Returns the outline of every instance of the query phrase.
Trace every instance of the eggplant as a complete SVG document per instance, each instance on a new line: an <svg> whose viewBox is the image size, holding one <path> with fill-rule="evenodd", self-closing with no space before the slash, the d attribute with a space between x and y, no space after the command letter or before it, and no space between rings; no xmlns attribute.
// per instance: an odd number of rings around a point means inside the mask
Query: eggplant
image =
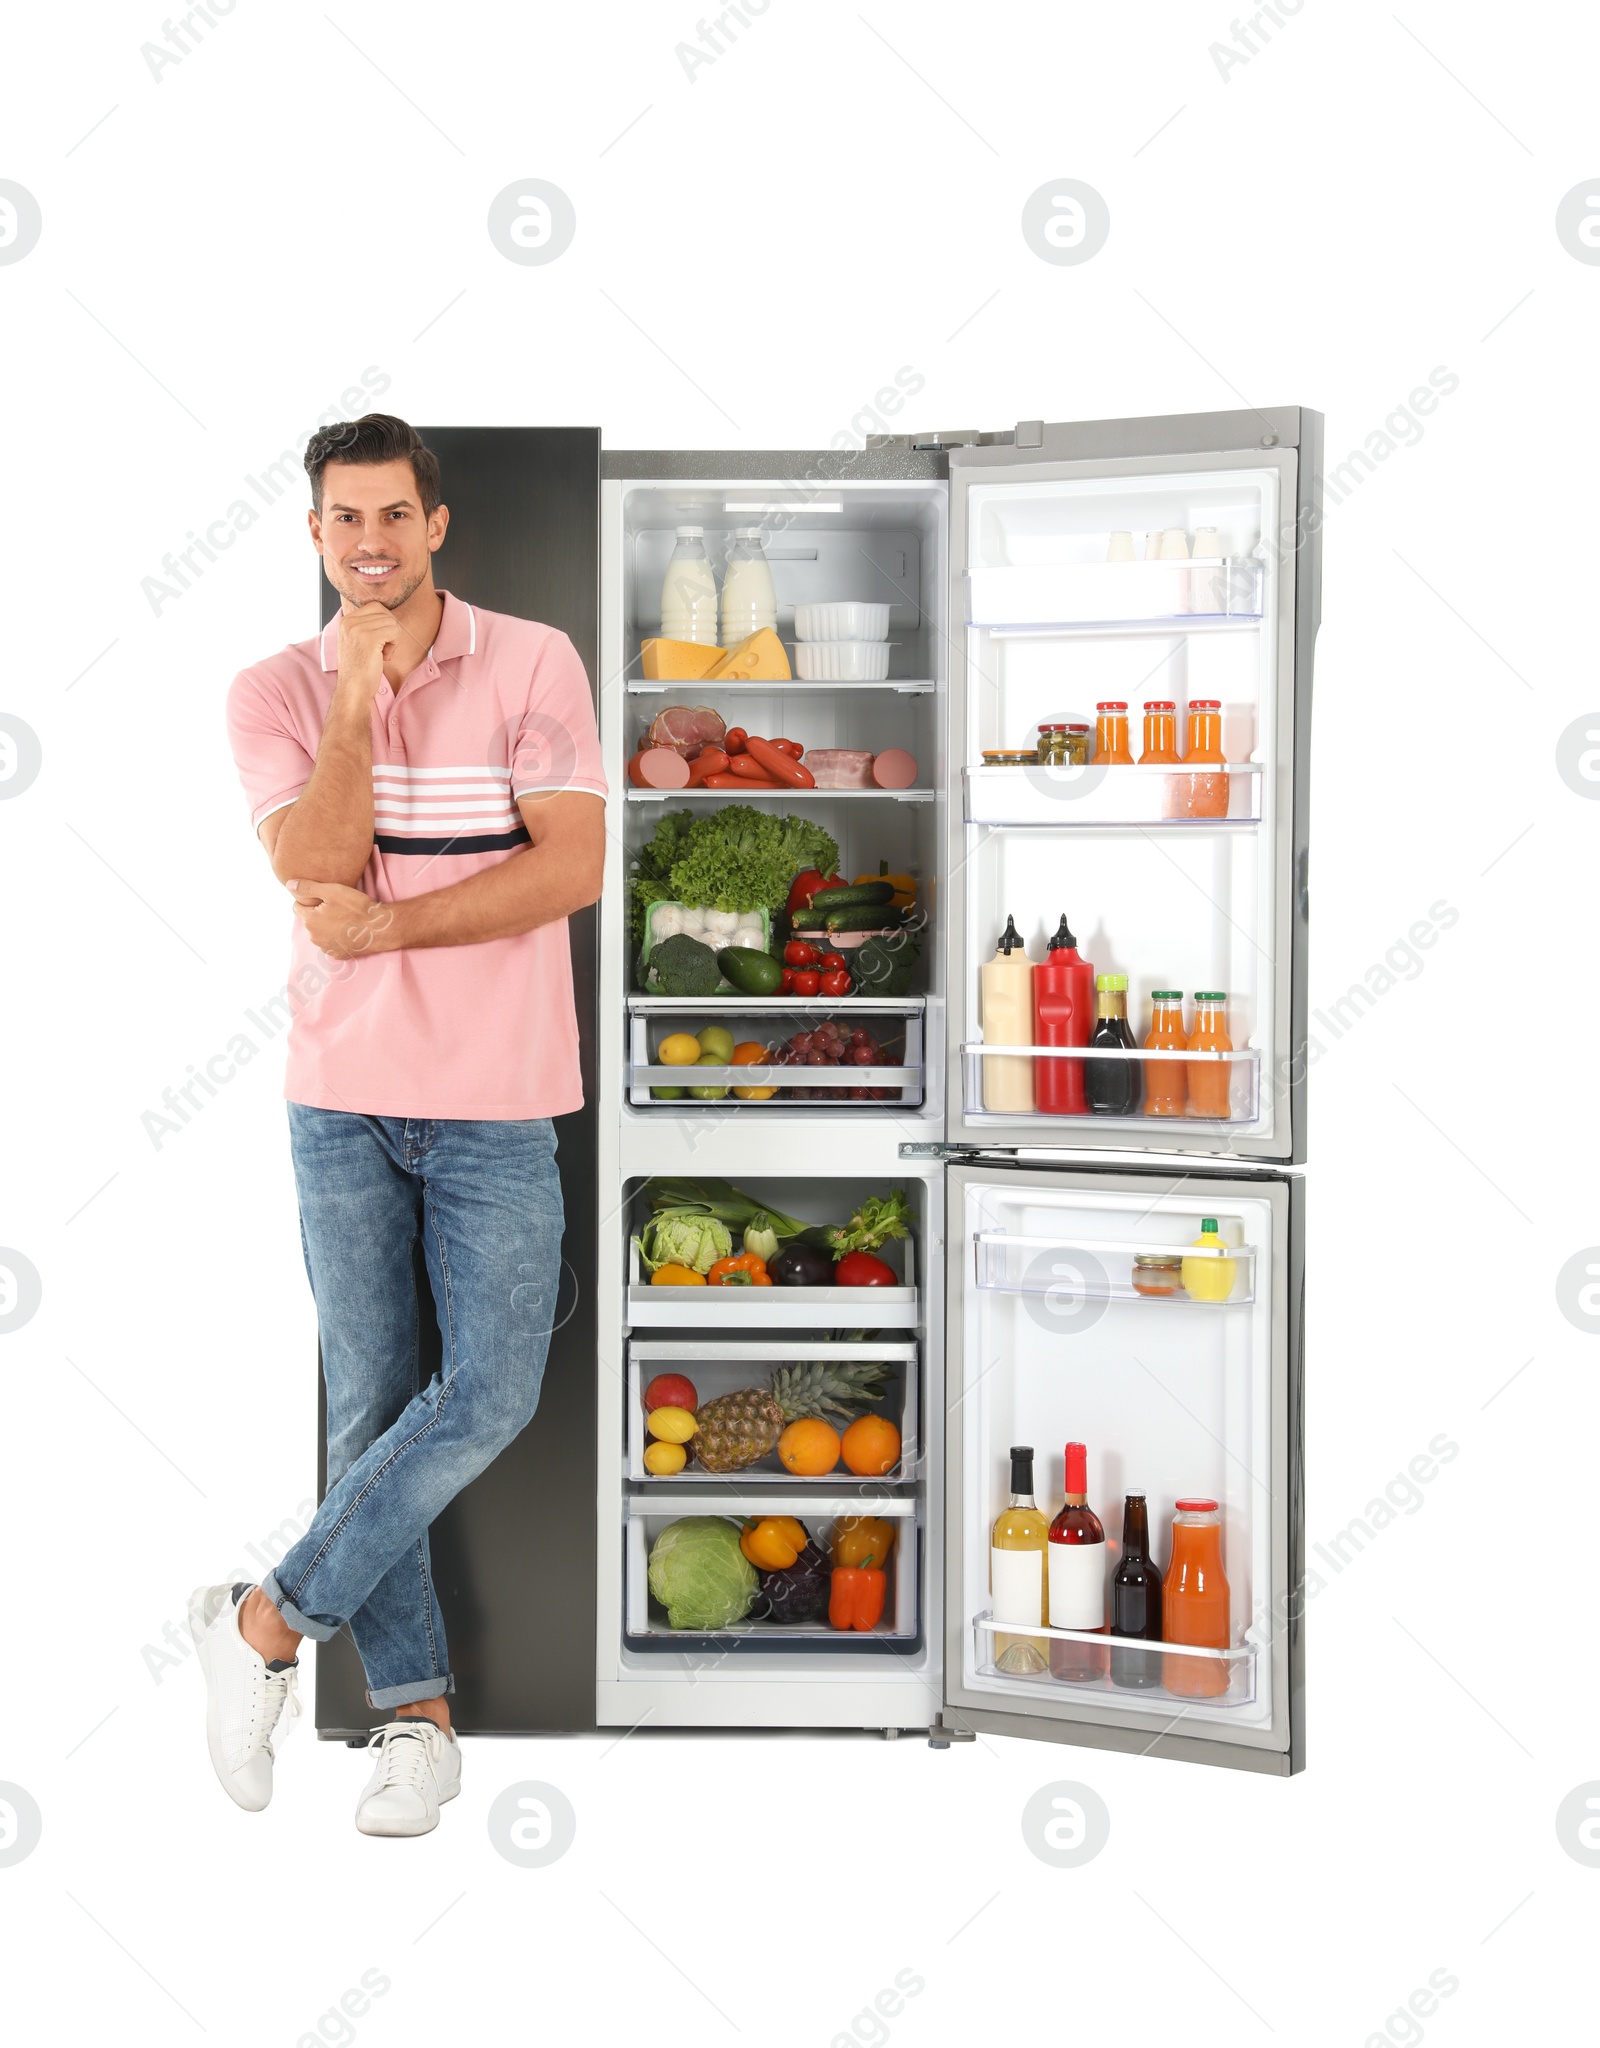
<svg viewBox="0 0 1600 2048"><path fill-rule="evenodd" d="M814 1542L808 1542L793 1566L781 1571L761 1572L759 1590L749 1616L753 1619L765 1619L781 1625L823 1620L826 1616L831 1592L829 1560Z"/></svg>
<svg viewBox="0 0 1600 2048"><path fill-rule="evenodd" d="M794 1287L832 1286L834 1282L834 1262L828 1254L809 1246L791 1242L784 1247L773 1260L768 1262L768 1274L774 1285Z"/></svg>

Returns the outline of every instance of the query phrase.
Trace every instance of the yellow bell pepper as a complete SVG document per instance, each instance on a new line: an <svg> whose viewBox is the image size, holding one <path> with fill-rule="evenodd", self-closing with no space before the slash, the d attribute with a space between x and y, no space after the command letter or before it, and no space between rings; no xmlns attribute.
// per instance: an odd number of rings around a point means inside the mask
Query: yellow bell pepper
<svg viewBox="0 0 1600 2048"><path fill-rule="evenodd" d="M894 1545L896 1532L894 1523L888 1519L862 1516L844 1516L835 1521L832 1538L832 1555L834 1567L843 1569L884 1568Z"/></svg>
<svg viewBox="0 0 1600 2048"><path fill-rule="evenodd" d="M891 900L891 907L907 911L915 905L917 893L917 882L911 875L888 872L886 861L881 861L878 873L865 873L854 878L856 884L884 881L894 885L895 893Z"/></svg>
<svg viewBox="0 0 1600 2048"><path fill-rule="evenodd" d="M652 1275L650 1284L654 1286L688 1285L703 1286L707 1284L704 1276L683 1265L668 1263L658 1267Z"/></svg>
<svg viewBox="0 0 1600 2048"><path fill-rule="evenodd" d="M808 1541L807 1532L799 1520L788 1516L769 1516L745 1521L740 1539L740 1548L746 1559L761 1571L785 1570L794 1565Z"/></svg>

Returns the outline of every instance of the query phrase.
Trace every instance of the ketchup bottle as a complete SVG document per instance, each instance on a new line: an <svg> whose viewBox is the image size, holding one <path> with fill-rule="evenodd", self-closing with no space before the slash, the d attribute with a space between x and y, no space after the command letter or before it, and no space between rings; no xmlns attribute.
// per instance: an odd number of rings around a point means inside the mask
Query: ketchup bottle
<svg viewBox="0 0 1600 2048"><path fill-rule="evenodd" d="M1046 962L1033 967L1034 1043L1041 1046L1088 1045L1095 1021L1095 976L1092 964L1081 959L1064 914L1050 943ZM1035 1097L1037 1111L1055 1114L1087 1114L1082 1061L1058 1059L1036 1059Z"/></svg>

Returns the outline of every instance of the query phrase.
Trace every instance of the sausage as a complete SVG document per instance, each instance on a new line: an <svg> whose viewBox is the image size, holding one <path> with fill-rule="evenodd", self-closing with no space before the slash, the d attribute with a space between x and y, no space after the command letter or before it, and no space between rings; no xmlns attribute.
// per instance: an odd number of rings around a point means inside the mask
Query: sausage
<svg viewBox="0 0 1600 2048"><path fill-rule="evenodd" d="M715 773L707 776L701 786L710 789L746 790L771 788L775 789L781 786L774 781L730 773Z"/></svg>
<svg viewBox="0 0 1600 2048"><path fill-rule="evenodd" d="M873 779L879 787L890 789L909 788L915 784L917 773L917 764L913 756L904 749L892 748L876 755L872 764Z"/></svg>
<svg viewBox="0 0 1600 2048"><path fill-rule="evenodd" d="M768 740L751 734L746 741L747 756L766 770L775 780L797 788L815 788L815 779L811 771L785 751Z"/></svg>
<svg viewBox="0 0 1600 2048"><path fill-rule="evenodd" d="M691 774L690 766L674 748L656 746L641 750L629 763L630 778L637 787L665 790L686 788L690 784Z"/></svg>
<svg viewBox="0 0 1600 2048"><path fill-rule="evenodd" d="M690 764L688 787L700 787L709 775L726 773L729 766L728 756L721 748L711 745L705 745Z"/></svg>
<svg viewBox="0 0 1600 2048"><path fill-rule="evenodd" d="M731 758L728 764L729 772L743 780L758 782L775 782L778 778L769 772L750 750L747 742L747 751Z"/></svg>

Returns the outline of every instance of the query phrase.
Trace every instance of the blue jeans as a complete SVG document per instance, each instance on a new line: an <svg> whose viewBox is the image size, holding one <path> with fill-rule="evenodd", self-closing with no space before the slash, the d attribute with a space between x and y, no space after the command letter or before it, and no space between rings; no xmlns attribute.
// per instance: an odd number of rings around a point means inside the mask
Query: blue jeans
<svg viewBox="0 0 1600 2048"><path fill-rule="evenodd" d="M348 1624L366 1671L370 1704L385 1709L454 1691L429 1559L428 1528L449 1501L517 1436L535 1412L549 1345L560 1274L563 1210L553 1125L548 1119L499 1121L383 1117L288 1104L305 1260L317 1308L327 1402L327 1492L310 1527L261 1583L290 1628L321 1642ZM421 1236L442 1338L442 1370L421 1387L413 1247Z"/></svg>

